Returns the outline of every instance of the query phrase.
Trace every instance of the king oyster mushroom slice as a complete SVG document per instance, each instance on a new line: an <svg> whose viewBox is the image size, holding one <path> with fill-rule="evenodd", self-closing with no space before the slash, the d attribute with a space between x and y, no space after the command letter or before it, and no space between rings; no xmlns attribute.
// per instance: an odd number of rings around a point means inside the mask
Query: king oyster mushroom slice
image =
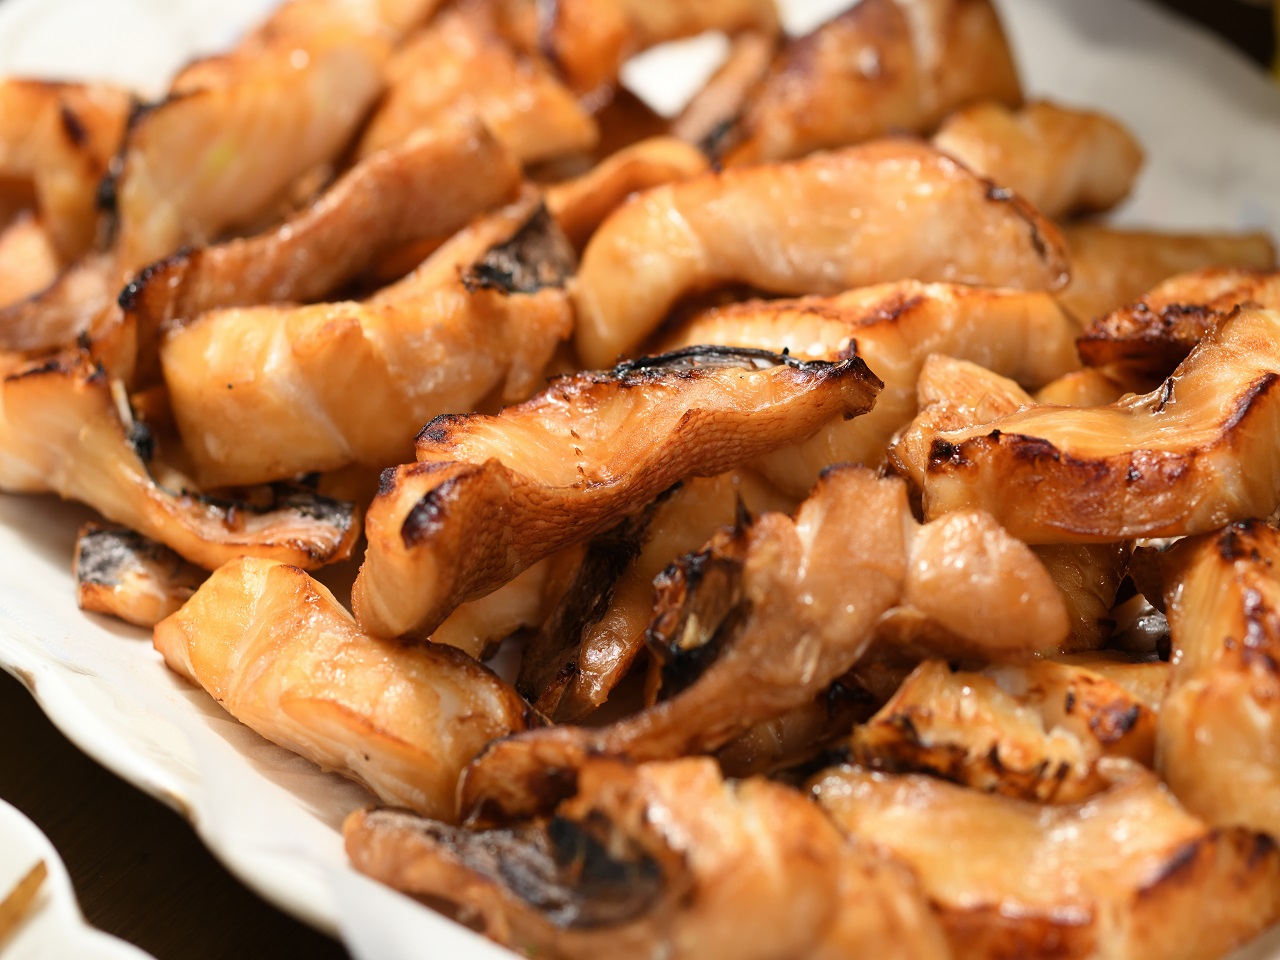
<svg viewBox="0 0 1280 960"><path fill-rule="evenodd" d="M79 530L74 561L78 603L81 609L110 615L139 626L150 627L182 606L206 578L207 572L188 563L174 551L127 528L90 523Z"/></svg>
<svg viewBox="0 0 1280 960"><path fill-rule="evenodd" d="M1015 190L1048 217L1056 219L1081 211L1104 211L1116 205L1128 195L1143 161L1143 151L1130 133L1118 121L1101 114L1038 101L1014 111L997 102L977 103L951 115L931 141L934 146L1004 187Z"/></svg>
<svg viewBox="0 0 1280 960"><path fill-rule="evenodd" d="M1156 711L1126 687L1082 665L1045 660L972 672L955 672L942 660L922 662L878 713L853 731L852 757L866 768L897 772L926 772L982 791L1045 803L1074 803L1103 790L1108 783L1097 766L1102 757L1126 757L1149 766L1154 763ZM1158 661L1133 665L1133 669L1149 671L1160 682L1168 677L1168 664Z"/></svg>
<svg viewBox="0 0 1280 960"><path fill-rule="evenodd" d="M25 208L7 223L0 213L0 324L6 318L2 308L31 298L54 283L61 271L57 253L53 246L49 232L31 210ZM5 340L12 348L12 338L6 330Z"/></svg>
<svg viewBox="0 0 1280 960"><path fill-rule="evenodd" d="M510 827L473 831L387 809L353 813L344 826L347 852L357 869L402 891L448 904L494 939L526 954L563 960L587 957L770 960L802 956L823 960L857 956L926 960L949 956L939 928L907 869L843 838L819 810L792 789L761 779L724 782L713 760L691 759L634 766L601 760L583 769L577 794L549 817Z"/></svg>
<svg viewBox="0 0 1280 960"><path fill-rule="evenodd" d="M349 557L359 533L358 513L352 505L301 492L281 494L266 506L209 498L160 486L147 470L154 452L154 437L144 423L134 421L122 388L82 352L64 355L10 374L0 386L0 489L10 492L49 492L90 505L106 517L167 546L192 563L211 569L239 555L253 555L313 567Z"/></svg>
<svg viewBox="0 0 1280 960"><path fill-rule="evenodd" d="M982 524L955 528L972 535L950 538L949 555L923 563L917 545L929 554L939 541L911 517L904 484L897 478L880 479L868 469L844 466L830 469L793 517L771 512L719 532L703 550L682 559L657 580L658 596L648 640L651 654L659 660L662 699L638 713L601 728L559 726L493 743L469 768L461 785L462 812L479 817L512 817L547 809L572 791L576 771L588 756L610 754L645 761L715 751L752 728L806 707L855 665L873 641L880 616L908 596L952 622L966 609L980 628L957 628L968 637L968 648L998 659L1055 644L1051 633L1028 638L1036 623L1057 618L1062 637L1068 624L1059 597L1042 569L1036 585L1035 559L1025 547Z"/></svg>
<svg viewBox="0 0 1280 960"><path fill-rule="evenodd" d="M927 518L969 506L987 510L1014 535L1031 544L1104 542L1140 537L1178 536L1208 531L1234 519L1269 515L1280 503L1280 449L1273 440L1280 427L1280 394L1271 388L1280 378L1280 312L1243 308L1203 340L1170 378L1154 391L1099 408L1066 408L1032 404L993 419L974 418L951 430L926 408L895 446L894 457L923 491L923 506Z"/></svg>
<svg viewBox="0 0 1280 960"><path fill-rule="evenodd" d="M1173 648L1171 687L1161 712L1157 745L1159 769L1172 790L1189 809L1216 826L1240 825L1274 834L1280 833L1280 776L1275 759L1280 743L1280 578L1275 569L1280 560L1280 532L1259 521L1249 521L1175 544L1160 560L1165 576L1164 595Z"/></svg>
<svg viewBox="0 0 1280 960"><path fill-rule="evenodd" d="M719 158L737 135L749 98L754 94L770 69L778 49L778 37L767 33L745 32L731 39L725 59L670 123L669 134L695 146L706 156Z"/></svg>
<svg viewBox="0 0 1280 960"><path fill-rule="evenodd" d="M0 306L0 350L24 354L32 358L72 344L80 334L90 330L96 319L111 307L115 277L112 255L91 253L64 270L49 284L25 297Z"/></svg>
<svg viewBox="0 0 1280 960"><path fill-rule="evenodd" d="M233 716L268 739L367 786L383 801L441 819L454 818L456 780L464 764L490 740L526 728L532 715L513 689L467 655L445 644L410 647L364 634L328 590L299 568L271 561L244 557L221 566L180 610L155 626L154 645L172 669L207 690Z"/></svg>
<svg viewBox="0 0 1280 960"><path fill-rule="evenodd" d="M894 776L836 767L814 779L813 796L845 833L884 855L897 857L915 872L956 954L969 958L1107 958L1211 960L1256 935L1280 917L1280 853L1269 836L1242 829L1214 829L1184 810L1153 774L1125 761L1112 761L1116 783L1080 804L1049 806L982 793L919 775Z"/></svg>
<svg viewBox="0 0 1280 960"><path fill-rule="evenodd" d="M1034 392L1034 399L1039 403L1081 407L1104 406L1120 399L1131 387L1125 380L1099 368L1088 367L1080 370L1069 372Z"/></svg>
<svg viewBox="0 0 1280 960"><path fill-rule="evenodd" d="M167 333L160 354L175 420L203 485L257 483L357 463L377 469L410 457L416 432L435 416L454 410L469 410L495 391L510 401L526 398L540 381L548 361L572 328L572 313L563 284L574 268L573 252L533 193L518 202L479 220L449 241L409 276L363 302L328 303L302 307L266 306L213 311Z"/></svg>
<svg viewBox="0 0 1280 960"><path fill-rule="evenodd" d="M1134 303L1092 320L1077 341L1081 358L1090 367L1102 367L1123 377L1157 381L1169 375L1202 338L1241 304L1252 304L1270 309L1280 309L1280 273L1263 273L1236 268L1211 268L1169 278Z"/></svg>
<svg viewBox="0 0 1280 960"><path fill-rule="evenodd" d="M854 421L834 420L808 440L763 457L755 467L790 496L803 497L826 465L843 462L878 465L894 432L905 426L916 413L917 380L927 355L939 352L969 360L1036 389L1079 367L1074 342L1079 330L1049 294L908 280L849 291L835 296L738 303L705 311L681 326L667 344L671 348L708 343L757 347L808 359L836 360L851 355L861 356L885 383L872 411Z"/></svg>
<svg viewBox="0 0 1280 960"><path fill-rule="evenodd" d="M748 472L741 471L708 478L689 478L650 505L592 541L577 576L558 606L536 636L524 649L517 688L542 712L557 722L578 721L602 705L630 668L644 643L655 600L654 579L673 561L700 548L719 527L733 525L740 507L754 513L770 510L790 511L796 504Z"/></svg>
<svg viewBox="0 0 1280 960"><path fill-rule="evenodd" d="M418 438L418 462L386 472L368 518L369 547L353 595L356 616L367 630L385 636L426 636L460 603L486 594L545 556L604 531L684 477L716 475L783 444L808 436L833 416L857 416L870 408L881 385L860 359L805 363L764 351L701 347L623 364L609 372L586 372L559 378L533 399L498 415L442 416L426 426Z"/></svg>
<svg viewBox="0 0 1280 960"><path fill-rule="evenodd" d="M1058 230L1012 192L999 190L940 152L915 141L890 139L790 162L716 172L640 193L612 214L598 230L585 250L575 292L578 320L575 345L586 364L599 366L633 350L655 330L682 296L728 283L746 283L768 292L787 294L835 294L854 287L909 278L1042 289L1060 287L1068 279L1065 250Z"/></svg>
<svg viewBox="0 0 1280 960"><path fill-rule="evenodd" d="M1057 294L1059 300L1077 320L1083 324L1134 301L1163 281L1177 274L1213 267L1235 267L1253 270L1273 270L1276 266L1276 253L1272 239L1264 233L1208 234L1176 234L1116 229L1090 224L1067 226L1064 231L1071 265L1071 282Z"/></svg>

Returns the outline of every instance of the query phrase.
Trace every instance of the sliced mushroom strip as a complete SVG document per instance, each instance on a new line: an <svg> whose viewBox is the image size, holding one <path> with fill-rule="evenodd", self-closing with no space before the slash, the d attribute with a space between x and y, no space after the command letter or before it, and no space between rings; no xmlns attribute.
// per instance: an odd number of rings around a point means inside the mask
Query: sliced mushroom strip
<svg viewBox="0 0 1280 960"><path fill-rule="evenodd" d="M527 707L509 686L461 651L442 645L411 648L364 634L328 590L297 567L248 557L235 560L218 569L181 610L156 625L153 644L173 670L207 690L230 714L266 738L369 787L383 802L404 806L436 818L453 819L455 784L462 766L490 740L524 728L530 720Z"/></svg>
<svg viewBox="0 0 1280 960"><path fill-rule="evenodd" d="M939 352L966 359L1036 389L1078 367L1074 343L1078 329L1049 294L907 280L850 291L835 296L739 303L707 311L681 326L668 343L671 348L710 343L785 351L800 358L833 360L852 355L861 356L886 384L871 412L853 421L833 421L804 443L768 455L756 465L761 472L787 493L800 498L810 489L824 466L839 462L879 465L893 435L917 413L917 380L928 354Z"/></svg>
<svg viewBox="0 0 1280 960"><path fill-rule="evenodd" d="M974 672L953 672L945 662L931 659L917 667L886 705L866 723L855 729L852 740L853 759L869 769L927 773L980 790L1042 803L1074 803L1098 793L1108 785L1097 764L1102 757L1127 757L1149 766L1154 764L1156 712L1123 686L1085 668L1047 660ZM1157 661L1139 667L1167 677L1168 665Z"/></svg>
<svg viewBox="0 0 1280 960"><path fill-rule="evenodd" d="M848 767L830 770L812 784L815 798L847 835L906 863L916 873L957 955L969 958L1180 958L1202 960L1219 957L1280 919L1280 854L1271 838L1239 829L1215 830L1185 811L1151 773L1131 767L1113 787L1080 804L1051 807L978 792L919 775L894 776L861 772Z"/></svg>
<svg viewBox="0 0 1280 960"><path fill-rule="evenodd" d="M113 258L108 254L90 254L60 273L49 285L22 299L0 306L0 350L33 355L47 353L72 344L80 335L92 329L99 317L112 306L112 298L116 294Z"/></svg>
<svg viewBox="0 0 1280 960"><path fill-rule="evenodd" d="M1038 403L1083 407L1104 406L1120 399L1131 387L1108 372L1095 367L1088 367L1084 369L1070 372L1035 391L1034 398Z"/></svg>
<svg viewBox="0 0 1280 960"><path fill-rule="evenodd" d="M130 125L114 195L119 219L118 254L120 272L126 275L187 245L210 243L224 230L253 222L301 175L330 160L344 148L383 86L382 70L390 51L379 26L342 5L318 0L301 0L285 5L227 56L197 62L178 75L167 99L136 117Z"/></svg>
<svg viewBox="0 0 1280 960"><path fill-rule="evenodd" d="M98 235L98 186L118 148L134 101L124 90L104 86L8 79L0 82L0 180L30 183L36 208L62 265L68 265L88 252Z"/></svg>
<svg viewBox="0 0 1280 960"><path fill-rule="evenodd" d="M122 387L81 352L25 368L9 376L0 388L0 488L10 492L52 492L93 507L109 520L124 525L171 548L191 562L211 570L239 555L255 555L312 567L349 557L360 530L355 506L300 492L282 492L265 505L209 498L160 486L147 471L154 449L154 436L145 424L133 420Z"/></svg>
<svg viewBox="0 0 1280 960"><path fill-rule="evenodd" d="M1162 709L1158 733L1158 767L1175 794L1191 810L1215 826L1240 825L1274 834L1280 833L1280 773L1275 760L1280 744L1280 641L1280 533L1260 521L1234 524L1219 532L1176 543L1162 559L1166 607L1173 647L1173 668L1169 694Z"/></svg>
<svg viewBox="0 0 1280 960"><path fill-rule="evenodd" d="M517 688L542 712L557 722L578 721L602 705L625 675L643 646L654 605L654 579L673 561L702 547L719 527L732 525L742 507L753 513L775 510L790 511L796 504L747 472L737 472L710 478L691 478L662 496L655 503L592 542L572 586L534 640L525 647Z"/></svg>
<svg viewBox="0 0 1280 960"><path fill-rule="evenodd" d="M805 956L823 960L854 956L928 960L949 955L939 929L908 871L845 840L820 811L792 789L760 779L725 783L712 760L687 760L633 767L601 760L583 770L579 792L549 819L493 830L469 831L395 811L364 811L353 814L344 826L347 851L357 869L409 894L444 902L477 921L485 934L525 954L564 960L587 957L764 960Z"/></svg>
<svg viewBox="0 0 1280 960"><path fill-rule="evenodd" d="M807 436L832 417L860 415L870 408L881 385L860 359L805 363L767 352L707 347L626 363L607 373L583 373L557 379L539 396L496 416L442 417L427 425L418 438L418 462L387 473L368 517L369 546L353 596L357 617L369 631L385 636L427 636L457 604L486 594L537 561L570 544L600 534L682 478L721 474L771 449Z"/></svg>
<svg viewBox="0 0 1280 960"><path fill-rule="evenodd" d="M1276 266L1276 252L1271 238L1262 233L1214 234L1177 234L1122 230L1092 225L1078 225L1065 228L1066 241L1070 252L1071 283L1057 294L1061 303L1083 324L1134 301L1163 281L1178 274L1213 267L1236 267L1253 270L1273 270Z"/></svg>
<svg viewBox="0 0 1280 960"><path fill-rule="evenodd" d="M138 626L151 627L180 608L192 595L208 575L205 571L188 563L173 551L127 528L89 523L80 530L77 540L74 567L77 584L77 599L81 609L113 616Z"/></svg>
<svg viewBox="0 0 1280 960"><path fill-rule="evenodd" d="M1014 112L1000 103L978 103L952 114L933 138L933 145L982 175L1019 193L1046 216L1057 220L1072 213L1109 210L1129 194L1143 161L1142 149L1127 128L1106 115L1038 101Z"/></svg>
<svg viewBox="0 0 1280 960"><path fill-rule="evenodd" d="M1261 273L1233 268L1212 268L1170 278L1130 305L1094 319L1086 327L1077 344L1082 360L1091 367L1105 367L1124 376L1157 380L1169 375L1202 338L1241 304L1251 304L1271 309L1280 309L1280 273Z"/></svg>
<svg viewBox="0 0 1280 960"><path fill-rule="evenodd" d="M788 163L730 170L643 192L613 213L586 246L576 288L578 354L588 365L602 365L633 350L653 332L683 295L730 283L747 283L765 291L787 294L835 294L853 287L910 278L1039 289L1059 287L1067 278L1065 251L1058 230L1013 193L1000 191L941 153L911 140L886 140Z"/></svg>
<svg viewBox="0 0 1280 960"><path fill-rule="evenodd" d="M732 39L726 59L689 101L670 125L670 134L696 146L708 157L720 157L737 132L750 98L768 73L778 50L778 38L770 34L746 32Z"/></svg>
<svg viewBox="0 0 1280 960"><path fill-rule="evenodd" d="M1125 542L1114 543L1041 545L1034 548L1034 553L1057 585L1065 600L1071 621L1071 636L1064 648L1074 651L1091 651L1101 648L1110 637L1116 625L1112 612L1122 583L1128 571L1132 545Z"/></svg>
<svg viewBox="0 0 1280 960"><path fill-rule="evenodd" d="M7 319L2 308L33 296L53 284L61 271L59 259L48 230L30 211L24 211L6 225L0 219L0 325ZM4 341L12 342L6 329L2 335Z"/></svg>
<svg viewBox="0 0 1280 960"><path fill-rule="evenodd" d="M1280 425L1280 393L1272 388L1280 379L1280 312L1243 309L1201 342L1173 376L1150 394L1126 397L1110 406L1086 409L1032 405L997 419L969 421L956 429L930 422L931 413L925 409L896 447L896 456L922 488L924 512L928 518L968 506L988 510L1014 535L1031 544L1105 542L1141 537L1175 536L1204 532L1237 518L1268 516L1280 503L1280 448L1273 442Z"/></svg>
<svg viewBox="0 0 1280 960"><path fill-rule="evenodd" d="M387 65L387 90L363 132L356 155L365 156L404 141L418 130L470 126L479 119L520 162L528 164L594 148L599 134L596 124L542 58L517 54L499 33L488 10L480 7L445 11L399 49Z"/></svg>
<svg viewBox="0 0 1280 960"><path fill-rule="evenodd" d="M848 9L808 35L791 41L781 51L760 86L753 91L737 129L730 133L726 163L735 164L791 159L819 149L845 146L894 132L930 132L952 109L983 99L1015 107L1021 100L1021 90L1012 54L993 5L986 0L867 0Z"/></svg>

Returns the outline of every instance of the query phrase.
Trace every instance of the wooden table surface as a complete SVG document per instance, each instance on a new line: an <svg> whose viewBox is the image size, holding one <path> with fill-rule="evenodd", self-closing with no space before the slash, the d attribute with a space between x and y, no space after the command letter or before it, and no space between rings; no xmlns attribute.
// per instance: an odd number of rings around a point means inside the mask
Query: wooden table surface
<svg viewBox="0 0 1280 960"><path fill-rule="evenodd" d="M349 956L341 945L272 908L232 877L203 846L193 831L176 813L105 771L62 737L15 678L0 673L0 797L22 810L47 834L64 859L88 921L96 926L138 945L158 958L304 957L322 960ZM1259 63L1269 63L1275 49L1269 10L1224 0L1163 0L1165 4L1214 28Z"/></svg>

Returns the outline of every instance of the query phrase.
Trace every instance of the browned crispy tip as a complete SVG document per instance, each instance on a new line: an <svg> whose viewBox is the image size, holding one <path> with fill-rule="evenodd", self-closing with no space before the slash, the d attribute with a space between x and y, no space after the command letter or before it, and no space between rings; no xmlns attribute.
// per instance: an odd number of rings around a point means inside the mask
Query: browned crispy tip
<svg viewBox="0 0 1280 960"><path fill-rule="evenodd" d="M74 563L78 602L81 609L113 616L139 626L150 627L181 607L208 575L206 571L187 563L177 553L127 528L90 523L81 528L77 539Z"/></svg>
<svg viewBox="0 0 1280 960"><path fill-rule="evenodd" d="M1031 544L1106 542L1134 538L1184 535L1212 530L1233 519L1271 515L1280 500L1280 450L1272 440L1280 426L1280 312L1242 308L1200 343L1171 377L1152 393L1126 397L1106 407L1081 409L1030 404L997 419L959 410L950 424L937 423L939 412L925 410L895 447L895 456L922 488L924 513L931 517L964 507L985 508L1015 536Z"/></svg>
<svg viewBox="0 0 1280 960"><path fill-rule="evenodd" d="M812 789L820 805L847 834L901 860L915 872L956 955L968 957L1085 958L1104 956L1209 960L1252 938L1280 917L1280 853L1269 836L1242 829L1213 829L1181 808L1153 774L1130 766L1115 785L1079 804L1046 807L1031 802L984 794L924 776L874 774L846 767L833 769L815 779Z"/></svg>
<svg viewBox="0 0 1280 960"><path fill-rule="evenodd" d="M90 330L95 319L111 305L115 275L110 255L91 254L60 273L49 285L25 298L0 306L0 349L36 355L69 346L82 334Z"/></svg>
<svg viewBox="0 0 1280 960"><path fill-rule="evenodd" d="M786 43L758 88L752 90L739 124L723 140L728 141L727 163L737 164L787 159L817 150L848 145L893 132L927 133L955 108L982 99L1015 107L1021 100L1021 89L1011 51L994 8L987 0L867 0L852 6L808 35Z"/></svg>
<svg viewBox="0 0 1280 960"><path fill-rule="evenodd" d="M579 318L574 346L587 365L601 366L636 349L659 325L682 296L726 284L745 283L770 293L831 295L855 287L910 278L1040 290L1062 286L1069 274L1060 231L1012 191L998 188L922 142L892 138L786 163L727 170L644 191L614 212L594 234L584 253L574 295Z"/></svg>
<svg viewBox="0 0 1280 960"><path fill-rule="evenodd" d="M205 497L186 489L169 489L152 478L148 465L156 453L156 438L146 424L133 419L122 386L82 351L57 356L14 372L3 381L0 426L0 487L10 492L50 492L91 505L109 520L124 525L175 550L188 561L212 570L240 554L268 557L310 568L349 557L359 533L359 514L353 504L337 502L306 491L283 488L272 490L266 503L253 503Z"/></svg>
<svg viewBox="0 0 1280 960"><path fill-rule="evenodd" d="M1280 633L1280 532L1259 520L1233 524L1217 532L1179 542L1158 558L1173 648L1171 687L1161 712L1158 739L1159 769L1171 788L1188 808L1216 826L1241 825L1275 835L1280 829L1280 778L1274 758L1280 745Z"/></svg>
<svg viewBox="0 0 1280 960"><path fill-rule="evenodd" d="M860 359L806 363L765 351L702 347L630 362L604 373L586 372L556 380L540 395L497 416L439 416L418 435L418 462L386 472L368 520L369 548L353 595L357 617L371 632L388 636L426 636L460 603L491 591L543 557L603 531L685 476L716 475L774 448L807 436L832 417L860 415L870 408L881 385Z"/></svg>
<svg viewBox="0 0 1280 960"><path fill-rule="evenodd" d="M265 737L369 787L383 802L406 806L434 818L453 819L458 773L488 741L525 728L533 717L511 687L463 652L445 645L410 647L364 634L328 590L297 567L244 556L221 566L181 609L155 626L154 645L174 671L206 689L229 713Z"/></svg>
<svg viewBox="0 0 1280 960"><path fill-rule="evenodd" d="M1151 767L1154 761L1156 711L1122 685L1083 666L1047 660L974 672L953 672L946 663L932 659L921 664L874 717L855 729L851 743L853 760L869 768L900 773L927 773L983 791L1044 803L1074 803L1101 791L1107 784L1097 765L1102 757L1126 757ZM1168 665L1160 661L1133 666L1167 677Z"/></svg>
<svg viewBox="0 0 1280 960"><path fill-rule="evenodd" d="M1251 304L1270 309L1280 309L1280 274L1229 267L1218 267L1175 276L1161 283L1134 303L1091 320L1076 343L1082 360L1090 367L1103 367L1113 375L1157 381L1171 374L1192 349L1239 305Z"/></svg>
<svg viewBox="0 0 1280 960"><path fill-rule="evenodd" d="M1263 233L1209 234L1178 234L1116 229L1089 224L1066 226L1064 233L1071 264L1071 283L1056 294L1061 303L1082 325L1133 302L1172 276L1211 267L1234 267L1249 270L1275 270L1276 252L1272 238Z"/></svg>

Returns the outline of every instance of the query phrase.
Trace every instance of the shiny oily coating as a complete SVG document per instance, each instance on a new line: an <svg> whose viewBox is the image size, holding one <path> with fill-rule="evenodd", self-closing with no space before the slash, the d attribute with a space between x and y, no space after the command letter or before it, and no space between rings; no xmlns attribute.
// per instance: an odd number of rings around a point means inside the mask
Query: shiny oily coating
<svg viewBox="0 0 1280 960"><path fill-rule="evenodd" d="M386 471L366 522L369 545L353 594L355 614L366 629L384 636L426 636L460 603L482 596L556 550L599 534L684 477L718 475L778 446L806 437L833 416L855 417L869 409L882 385L857 357L835 363L799 361L765 351L706 347L632 361L607 372L584 372L555 380L537 397L498 415L441 416L426 426L418 438L418 462Z"/></svg>

